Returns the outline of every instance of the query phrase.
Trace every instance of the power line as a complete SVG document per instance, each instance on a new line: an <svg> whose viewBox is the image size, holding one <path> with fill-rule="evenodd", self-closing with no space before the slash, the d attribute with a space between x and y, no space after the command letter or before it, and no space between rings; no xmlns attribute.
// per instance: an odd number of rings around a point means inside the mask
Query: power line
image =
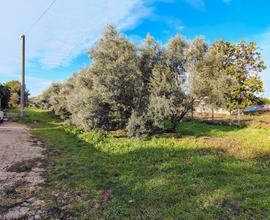
<svg viewBox="0 0 270 220"><path fill-rule="evenodd" d="M44 11L37 19L31 26L27 32L31 31L39 22L46 14L55 3L57 0L53 0L49 5Z"/></svg>

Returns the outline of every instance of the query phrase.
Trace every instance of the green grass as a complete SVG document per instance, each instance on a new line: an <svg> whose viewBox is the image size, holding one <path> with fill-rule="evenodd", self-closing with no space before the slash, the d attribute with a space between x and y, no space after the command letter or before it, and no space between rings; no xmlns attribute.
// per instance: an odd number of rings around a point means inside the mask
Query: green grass
<svg viewBox="0 0 270 220"><path fill-rule="evenodd" d="M231 126L211 125L195 121L187 121L180 124L177 131L179 137L172 137L165 135L152 137L147 140L140 140L127 137L120 133L112 133L96 132L84 133L80 129L68 127L49 112L29 108L27 112L27 117L24 122L32 126L33 134L44 140L48 149L47 154L47 169L46 174L47 184L39 194L47 203L51 211L51 216L59 216L61 212L66 216L74 216L79 219L270 219L270 130L262 126L250 126L239 128Z"/></svg>

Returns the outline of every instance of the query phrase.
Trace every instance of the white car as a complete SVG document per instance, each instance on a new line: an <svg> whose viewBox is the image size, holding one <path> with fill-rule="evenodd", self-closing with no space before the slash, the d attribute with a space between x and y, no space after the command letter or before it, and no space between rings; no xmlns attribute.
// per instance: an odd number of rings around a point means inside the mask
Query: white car
<svg viewBox="0 0 270 220"><path fill-rule="evenodd" d="M2 111L0 111L0 123L2 123L4 119L4 112Z"/></svg>

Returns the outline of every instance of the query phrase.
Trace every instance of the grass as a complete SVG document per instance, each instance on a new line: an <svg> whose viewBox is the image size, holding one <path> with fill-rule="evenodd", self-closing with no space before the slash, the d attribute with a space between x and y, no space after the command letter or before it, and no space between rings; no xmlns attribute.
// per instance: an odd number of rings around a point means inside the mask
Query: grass
<svg viewBox="0 0 270 220"><path fill-rule="evenodd" d="M48 150L46 176L47 184L40 193L40 197L45 200L50 208L50 217L66 217L72 216L78 219L270 219L270 129L263 126L250 126L239 128L227 125L211 125L195 121L187 121L180 124L177 130L177 138L166 135L160 136L154 136L147 140L128 138L120 132L112 133L96 132L84 133L81 129L68 127L50 113L45 111L29 108L25 122L30 125L34 134L44 141Z"/></svg>

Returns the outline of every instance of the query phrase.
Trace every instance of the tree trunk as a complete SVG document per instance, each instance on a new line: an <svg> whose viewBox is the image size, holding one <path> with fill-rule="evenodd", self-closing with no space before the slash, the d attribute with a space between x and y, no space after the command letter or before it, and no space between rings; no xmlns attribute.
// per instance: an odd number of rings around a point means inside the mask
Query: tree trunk
<svg viewBox="0 0 270 220"><path fill-rule="evenodd" d="M237 118L238 124L239 127L241 123L241 120L240 109L238 107L238 116Z"/></svg>
<svg viewBox="0 0 270 220"><path fill-rule="evenodd" d="M191 111L193 112L191 112L192 114L192 121L194 118L194 99L192 97L192 105L191 103L192 107Z"/></svg>
<svg viewBox="0 0 270 220"><path fill-rule="evenodd" d="M173 126L173 130L175 131L180 121L185 117L189 110L188 109L184 109L181 113L180 115L176 116L174 116L172 120Z"/></svg>
<svg viewBox="0 0 270 220"><path fill-rule="evenodd" d="M214 106L212 104L212 121L214 121Z"/></svg>

